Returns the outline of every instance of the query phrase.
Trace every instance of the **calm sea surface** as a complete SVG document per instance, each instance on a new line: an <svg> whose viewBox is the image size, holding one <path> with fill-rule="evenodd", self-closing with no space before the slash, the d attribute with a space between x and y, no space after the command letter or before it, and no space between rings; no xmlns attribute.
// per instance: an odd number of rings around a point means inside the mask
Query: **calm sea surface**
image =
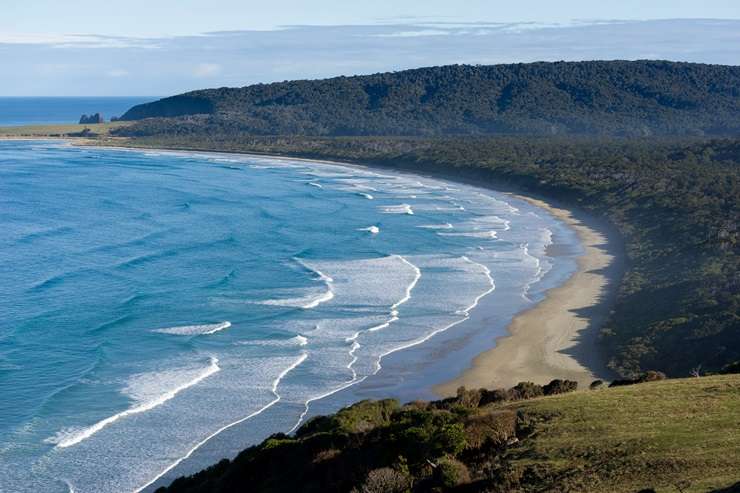
<svg viewBox="0 0 740 493"><path fill-rule="evenodd" d="M243 156L75 148L60 142L0 141L0 490L16 492L62 491L119 492L138 490L168 471L173 474L210 449L192 469L277 431L289 431L315 412L331 410L331 398L394 395L404 398L428 396L428 385L458 372L500 332L516 312L534 303L546 288L563 281L574 270L574 255L548 258L545 247L552 241L579 250L574 233L539 209L503 194L426 178L328 164ZM482 309L487 313L486 324L470 323ZM75 105L70 117L89 110ZM226 437L239 432L229 446Z"/></svg>
<svg viewBox="0 0 740 493"><path fill-rule="evenodd" d="M107 122L114 116L119 117L134 105L156 100L158 97L0 97L0 126L9 126L30 125L54 123L78 123L81 114L90 114L101 113Z"/></svg>

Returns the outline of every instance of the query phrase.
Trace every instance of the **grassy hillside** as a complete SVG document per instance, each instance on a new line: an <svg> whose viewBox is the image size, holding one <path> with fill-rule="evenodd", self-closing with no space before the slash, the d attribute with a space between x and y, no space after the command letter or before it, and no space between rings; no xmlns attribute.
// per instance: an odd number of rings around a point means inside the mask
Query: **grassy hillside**
<svg viewBox="0 0 740 493"><path fill-rule="evenodd" d="M266 135L406 135L515 134L542 135L567 134L640 136L651 135L723 135L740 133L740 67L655 61L591 61L478 66L454 65L379 74L308 81L292 81L243 87L199 90L134 107L122 116L124 120L166 117L180 117L175 120L145 121L120 132L129 135L151 135L165 132L196 133L204 131L237 132Z"/></svg>
<svg viewBox="0 0 740 493"><path fill-rule="evenodd" d="M109 137L112 129L118 129L129 124L125 122L108 122L110 123L92 124L59 124L0 127L0 139L5 138L44 138L77 137L81 136L96 137Z"/></svg>
<svg viewBox="0 0 740 493"><path fill-rule="evenodd" d="M456 398L431 403L417 402L402 406L394 401L364 401L328 417L315 418L304 425L294 437L276 435L242 453L232 461L224 461L190 478L181 478L160 492L341 492L386 493L412 491L499 492L546 492L633 493L650 487L659 493L737 491L740 486L740 374L679 380L666 380L629 386L536 397L543 389L523 384L507 392L461 391Z"/></svg>
<svg viewBox="0 0 740 493"><path fill-rule="evenodd" d="M740 359L740 236L737 220L740 215L740 142L735 139L708 141L700 140L537 138L329 138L261 137L215 133L202 135L166 135L132 139L130 145L268 153L373 164L392 168L432 173L500 188L511 187L561 200L566 206L576 206L606 219L618 229L625 242L627 269L612 313L602 331L603 347L614 371L627 375L654 368L675 377L688 376L692 370L713 371Z"/></svg>

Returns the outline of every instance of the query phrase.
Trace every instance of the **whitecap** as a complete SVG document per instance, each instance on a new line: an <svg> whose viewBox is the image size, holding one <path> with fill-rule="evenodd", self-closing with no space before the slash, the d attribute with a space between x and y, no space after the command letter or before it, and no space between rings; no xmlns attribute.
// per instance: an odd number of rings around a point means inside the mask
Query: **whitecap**
<svg viewBox="0 0 740 493"><path fill-rule="evenodd" d="M440 229L452 229L455 227L450 223L447 223L443 224L439 224L421 225L416 227L427 229L431 229L435 230Z"/></svg>
<svg viewBox="0 0 740 493"><path fill-rule="evenodd" d="M128 416L145 412L163 404L173 398L181 392L199 383L219 371L218 358L211 356L209 365L205 368L193 369L189 368L183 369L144 373L132 377L123 392L139 403L136 405L102 420L90 426L81 428L65 428L52 437L46 439L44 442L54 444L60 448L66 448L78 444L113 423ZM167 386L173 386L168 390L164 390Z"/></svg>
<svg viewBox="0 0 740 493"><path fill-rule="evenodd" d="M194 325L171 327L152 330L155 332L167 334L188 336L195 335L209 335L231 327L231 323L228 321L213 324Z"/></svg>
<svg viewBox="0 0 740 493"><path fill-rule="evenodd" d="M402 204L398 205L386 206L381 207L381 212L388 214L402 214L413 215L414 213L413 208L408 204Z"/></svg>
<svg viewBox="0 0 740 493"><path fill-rule="evenodd" d="M359 228L358 231L366 231L371 233L372 234L377 234L381 231L380 230L377 226L373 225L365 228Z"/></svg>
<svg viewBox="0 0 740 493"><path fill-rule="evenodd" d="M276 339L254 340L237 341L233 344L241 346L306 346L308 343L308 338L300 334L288 339Z"/></svg>
<svg viewBox="0 0 740 493"><path fill-rule="evenodd" d="M474 231L472 232L437 232L436 234L440 236L457 237L466 237L486 239L497 239L497 231Z"/></svg>
<svg viewBox="0 0 740 493"><path fill-rule="evenodd" d="M308 354L303 352L297 359L286 368L272 381L271 392L274 396L272 400L262 407L248 415L221 427L213 432L189 449L186 454L176 460L166 468L142 486L136 489L133 493L139 493L153 484L183 461L189 458L198 449L213 438L221 433L262 413L270 408L280 401L282 397L278 392L278 388L282 380L292 371L299 366L308 358Z"/></svg>
<svg viewBox="0 0 740 493"><path fill-rule="evenodd" d="M318 276L318 280L324 283L326 287L326 290L317 295L312 289L310 294L298 297L266 300L257 302L261 304L276 306L293 307L305 309L310 309L315 308L321 304L329 301L334 298L333 283L333 279L317 269L313 267L306 261L299 259L295 260L305 268L313 272Z"/></svg>

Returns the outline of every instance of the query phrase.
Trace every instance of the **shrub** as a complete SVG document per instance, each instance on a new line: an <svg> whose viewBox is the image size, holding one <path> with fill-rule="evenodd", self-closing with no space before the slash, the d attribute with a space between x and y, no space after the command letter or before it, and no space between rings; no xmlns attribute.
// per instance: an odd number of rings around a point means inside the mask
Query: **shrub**
<svg viewBox="0 0 740 493"><path fill-rule="evenodd" d="M407 491L411 488L412 482L411 477L405 473L389 467L385 467L377 469L370 470L364 483L359 489L353 489L352 493L403 493Z"/></svg>
<svg viewBox="0 0 740 493"><path fill-rule="evenodd" d="M531 382L520 382L514 387L509 391L510 395L510 400L521 400L528 399L541 396L543 395L543 390L542 386L535 384Z"/></svg>
<svg viewBox="0 0 740 493"><path fill-rule="evenodd" d="M543 387L543 391L544 395L552 395L565 393L577 390L578 383L574 381L566 380L555 379Z"/></svg>
<svg viewBox="0 0 740 493"><path fill-rule="evenodd" d="M487 412L470 417L466 421L465 425L467 445L472 448L479 448L486 442L490 441L496 446L500 447L505 445L510 438L516 436L517 414L514 410L506 409L498 411L492 412Z"/></svg>
<svg viewBox="0 0 740 493"><path fill-rule="evenodd" d="M464 450L467 444L465 431L463 425L460 423L455 423L453 424L446 424L442 426L440 430L436 435L434 441L436 446L434 447L437 452L446 453L453 455L457 455Z"/></svg>
<svg viewBox="0 0 740 493"><path fill-rule="evenodd" d="M613 387L631 385L648 382L664 380L666 379L666 375L664 373L657 371L651 371L646 372L639 377L635 379L626 379L616 380L610 383L609 387Z"/></svg>
<svg viewBox="0 0 740 493"><path fill-rule="evenodd" d="M471 480L470 473L466 465L459 461L453 458L445 458L440 460L435 470L436 478L441 485L446 488L451 488L463 484L469 483Z"/></svg>

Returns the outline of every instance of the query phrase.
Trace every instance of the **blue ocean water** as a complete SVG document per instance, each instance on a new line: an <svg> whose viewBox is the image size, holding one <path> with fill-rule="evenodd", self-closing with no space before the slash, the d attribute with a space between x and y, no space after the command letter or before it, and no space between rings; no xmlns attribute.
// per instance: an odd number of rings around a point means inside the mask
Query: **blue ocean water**
<svg viewBox="0 0 740 493"><path fill-rule="evenodd" d="M156 100L156 97L0 97L0 126L12 126L42 124L77 123L82 114L90 114L101 113L107 122L112 117L119 117L134 105Z"/></svg>
<svg viewBox="0 0 740 493"><path fill-rule="evenodd" d="M158 478L203 466L273 432L291 430L313 414L334 405L332 399L392 394L411 399L426 391L433 381L454 376L470 360L460 356L480 351L502 331L514 313L533 304L546 288L563 281L574 268L574 256L548 257L546 248L552 241L578 249L574 233L541 210L507 195L418 176L324 163L262 157L82 148L56 142L0 141L0 451L0 491L137 492ZM473 323L484 304L487 323Z"/></svg>

